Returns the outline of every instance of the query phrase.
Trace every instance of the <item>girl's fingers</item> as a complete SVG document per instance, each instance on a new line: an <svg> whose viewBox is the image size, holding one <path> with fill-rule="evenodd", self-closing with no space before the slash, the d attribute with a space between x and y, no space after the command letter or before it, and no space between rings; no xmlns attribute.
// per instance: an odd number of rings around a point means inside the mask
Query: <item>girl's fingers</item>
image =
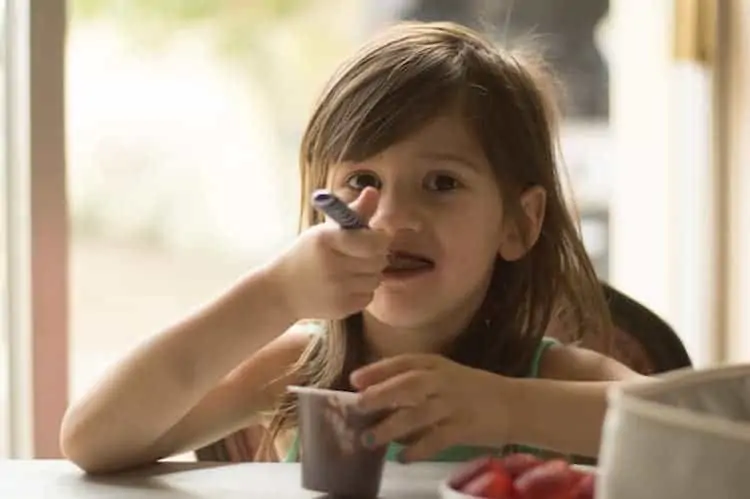
<svg viewBox="0 0 750 499"><path fill-rule="evenodd" d="M457 441L457 436L456 425L445 422L433 425L429 430L425 432L413 443L404 449L399 456L399 461L406 463L416 461L426 460L431 458L441 451L447 448Z"/></svg>
<svg viewBox="0 0 750 499"><path fill-rule="evenodd" d="M358 405L361 410L368 411L376 411L396 407L407 407L421 404L438 393L438 378L430 371L418 369L398 373L378 383L367 386L361 393Z"/></svg>
<svg viewBox="0 0 750 499"><path fill-rule="evenodd" d="M448 413L445 406L436 398L432 398L414 407L405 407L397 409L382 421L363 434L363 444L367 446L379 446L384 445L391 441L405 439L424 432L444 419Z"/></svg>

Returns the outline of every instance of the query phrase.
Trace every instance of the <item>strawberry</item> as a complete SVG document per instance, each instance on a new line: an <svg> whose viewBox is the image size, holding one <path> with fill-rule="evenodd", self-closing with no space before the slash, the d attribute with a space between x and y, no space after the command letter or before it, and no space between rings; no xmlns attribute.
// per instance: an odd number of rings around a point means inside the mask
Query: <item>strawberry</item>
<svg viewBox="0 0 750 499"><path fill-rule="evenodd" d="M466 463L457 470L451 477L448 482L449 486L455 490L462 490L464 486L488 467L493 460L492 456L486 456L472 460Z"/></svg>
<svg viewBox="0 0 750 499"><path fill-rule="evenodd" d="M578 483L578 482L586 477L591 476L590 472L585 471L571 467L570 469L570 473L576 483Z"/></svg>
<svg viewBox="0 0 750 499"><path fill-rule="evenodd" d="M527 471L545 462L532 454L520 453L514 453L503 457L500 461L501 464L512 477L514 479L523 474Z"/></svg>
<svg viewBox="0 0 750 499"><path fill-rule="evenodd" d="M512 478L502 469L493 466L470 480L460 491L470 496L492 499L514 499L515 493Z"/></svg>
<svg viewBox="0 0 750 499"><path fill-rule="evenodd" d="M594 499L595 495L595 474L583 473L583 475L577 482L573 488L570 497L573 499Z"/></svg>
<svg viewBox="0 0 750 499"><path fill-rule="evenodd" d="M514 480L514 485L520 496L524 499L572 499L571 494L576 482L568 463L560 459L553 459L540 464L521 475Z"/></svg>

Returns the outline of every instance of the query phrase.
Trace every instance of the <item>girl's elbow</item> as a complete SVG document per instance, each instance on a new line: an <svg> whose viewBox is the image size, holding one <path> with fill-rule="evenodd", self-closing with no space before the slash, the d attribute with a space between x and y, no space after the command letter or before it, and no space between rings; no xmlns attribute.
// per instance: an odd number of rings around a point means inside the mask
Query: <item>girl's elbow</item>
<svg viewBox="0 0 750 499"><path fill-rule="evenodd" d="M85 425L77 424L71 421L71 416L67 413L61 425L59 440L60 450L64 458L71 462L88 474L102 473L102 461L96 448L90 443L92 439L87 434Z"/></svg>
<svg viewBox="0 0 750 499"><path fill-rule="evenodd" d="M85 444L85 440L80 436L63 428L60 434L59 445L63 457L71 462L88 474L95 474L101 472L101 461L98 460L95 451Z"/></svg>
<svg viewBox="0 0 750 499"><path fill-rule="evenodd" d="M126 459L122 456L108 448L106 442L91 429L91 425L76 421L69 415L66 415L61 425L59 440L60 450L64 458L71 462L87 474L93 475L98 474L112 473L148 463L130 459Z"/></svg>

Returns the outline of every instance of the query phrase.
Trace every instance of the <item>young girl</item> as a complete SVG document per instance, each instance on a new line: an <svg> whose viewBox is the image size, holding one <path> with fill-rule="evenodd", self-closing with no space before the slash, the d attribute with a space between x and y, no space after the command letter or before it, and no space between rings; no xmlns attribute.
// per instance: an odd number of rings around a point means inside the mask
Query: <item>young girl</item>
<svg viewBox="0 0 750 499"><path fill-rule="evenodd" d="M289 383L357 390L363 409L393 408L391 415L363 436L365 446L393 442L388 458L404 460L463 460L489 447L498 449L512 443L595 457L610 383L639 376L616 361L588 350L559 345L544 337L552 318L564 312L573 331L601 335L610 327L602 293L563 197L556 163L554 110L549 98L550 82L542 66L516 54L503 52L465 27L444 23L394 26L360 50L336 72L316 105L301 145L302 233L286 252L246 276L216 300L133 351L65 415L60 435L64 454L88 472L115 471L201 447L238 430L260 423L269 426L278 450L290 460L296 457L295 405L284 389ZM309 193L326 186L352 206L372 230L343 230L310 207ZM292 325L310 317L326 322L319 334Z"/></svg>

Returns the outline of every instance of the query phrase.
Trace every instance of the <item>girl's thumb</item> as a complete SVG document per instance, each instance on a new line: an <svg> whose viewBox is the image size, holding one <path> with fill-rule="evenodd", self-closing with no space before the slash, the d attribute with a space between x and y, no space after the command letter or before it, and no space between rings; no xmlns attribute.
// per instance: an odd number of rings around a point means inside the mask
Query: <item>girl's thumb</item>
<svg viewBox="0 0 750 499"><path fill-rule="evenodd" d="M372 187L366 187L360 194L356 200L349 205L359 216L366 224L375 213L377 209L379 198L379 191Z"/></svg>

